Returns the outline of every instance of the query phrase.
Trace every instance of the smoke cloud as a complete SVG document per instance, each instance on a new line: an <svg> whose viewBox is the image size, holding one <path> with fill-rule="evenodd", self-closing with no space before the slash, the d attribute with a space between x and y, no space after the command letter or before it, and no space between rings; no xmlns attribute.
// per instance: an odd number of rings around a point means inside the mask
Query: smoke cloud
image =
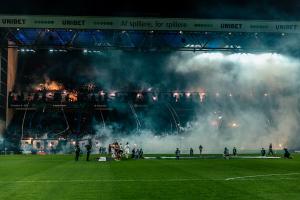
<svg viewBox="0 0 300 200"><path fill-rule="evenodd" d="M219 104L211 101L206 106L211 109L207 112L197 112L194 119L185 123L180 134L166 132L158 134L152 130L143 129L138 133L134 132L125 136L120 134L114 135L112 129L104 132L110 142L118 139L124 143L128 142L141 146L149 153L173 152L176 147L180 147L187 153L190 147L197 149L201 143L207 152L219 152L226 146L230 148L235 147L242 149L258 149L262 147L267 147L270 142L274 147L280 149L286 146L290 148L299 148L299 142L298 136L299 128L299 97L298 93L300 61L288 56L270 53L260 54L238 54L178 52L169 56L164 62L165 68L159 79L168 86L171 90L180 89L187 91L197 91L201 88L205 88L207 97L219 102ZM140 74L132 72L129 76L134 82ZM213 123L222 124L224 128L215 127ZM152 85L146 80L143 85ZM144 117L146 121L151 119ZM101 132L101 128L95 128ZM158 67L158 71L163 70Z"/></svg>
<svg viewBox="0 0 300 200"><path fill-rule="evenodd" d="M69 56L72 60L68 66L62 67L67 61L56 59L56 63L46 63L35 77L47 76L52 80L61 81L66 88L88 82L93 82L101 88L108 90L144 90L150 88L157 91L187 91L196 92L205 91L206 100L201 103L196 103L192 105L193 112L189 113L192 117L183 117L183 112L174 105L175 113L170 113L166 103L148 107L146 112L137 109L133 111L129 109L127 103L118 107L125 117L120 117L118 121L106 122L106 127L100 122L93 122L93 126L96 131L96 137L101 138L104 146L116 140L126 143L135 144L143 148L145 153L173 153L177 146L187 152L191 146L195 150L201 144L206 152L220 152L225 146L231 148L235 146L239 149L258 149L262 147L267 147L269 143L273 143L274 148L282 148L286 146L290 148L299 148L300 140L298 136L299 128L299 78L300 60L287 55L272 53L251 54L247 53L204 53L182 52L165 53L159 52L127 52L113 51L100 56L84 57L74 61L74 56ZM180 123L180 130L176 131L176 121L171 129L173 119L176 114ZM131 125L130 129L125 130L121 128L128 124L136 124L137 119L141 125L137 127ZM63 59L69 59L66 55ZM48 69L47 65L51 65Z"/></svg>

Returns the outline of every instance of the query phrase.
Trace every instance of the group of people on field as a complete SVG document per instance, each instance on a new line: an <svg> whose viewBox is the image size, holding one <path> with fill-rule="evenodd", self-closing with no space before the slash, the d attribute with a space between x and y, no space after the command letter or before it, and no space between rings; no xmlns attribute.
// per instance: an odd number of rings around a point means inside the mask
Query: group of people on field
<svg viewBox="0 0 300 200"><path fill-rule="evenodd" d="M266 151L263 147L261 150L261 156L274 155L273 146L272 148L272 143L270 143L268 151L268 154L266 154ZM283 157L286 158L290 159L291 157L291 155L287 148L284 148L283 150L284 152Z"/></svg>
<svg viewBox="0 0 300 200"><path fill-rule="evenodd" d="M128 141L124 147L122 144L122 143L115 142L108 145L108 154L111 155L111 158L117 161L122 160L120 159L124 158L128 159L130 157L134 159L139 159L143 158L143 149L141 148L137 148L137 145L134 145L133 149L132 147L131 156L130 153L130 147ZM89 161L92 147L93 146L89 143L90 144L85 145L86 151L86 161ZM75 146L75 161L78 161L81 151L80 147L78 143L76 143ZM103 151L103 147L101 147L101 149L102 151L99 150L100 154L104 152L106 155L106 151Z"/></svg>
<svg viewBox="0 0 300 200"><path fill-rule="evenodd" d="M124 147L121 143L119 145L118 142L116 142L114 143L109 145L109 154L111 154L111 157L116 160L121 160L121 158L125 158L128 159L130 155L130 147L128 141ZM131 152L131 158L138 159L143 157L143 152L142 148L138 149L135 144Z"/></svg>
<svg viewBox="0 0 300 200"><path fill-rule="evenodd" d="M199 150L201 156L203 150L203 146L201 145L199 145ZM190 156L193 156L194 155L194 151L193 148L190 148Z"/></svg>
<svg viewBox="0 0 300 200"><path fill-rule="evenodd" d="M78 161L79 159L79 158L81 151L80 147L78 143L76 143L75 148L75 161ZM86 145L85 146L87 155L86 153L86 161L89 161L92 147L90 143Z"/></svg>
<svg viewBox="0 0 300 200"><path fill-rule="evenodd" d="M113 142L115 143L109 144L108 151L110 155L111 153L111 157L116 160L121 160L121 158L123 154L124 150L123 147L121 143L120 144L117 142Z"/></svg>
<svg viewBox="0 0 300 200"><path fill-rule="evenodd" d="M177 159L179 159L180 155L180 151L179 148L176 148L175 152L176 158ZM202 145L199 145L198 149L199 147L199 151L200 155L202 155L203 147ZM190 148L190 156L193 156L194 155L194 151L193 148Z"/></svg>
<svg viewBox="0 0 300 200"><path fill-rule="evenodd" d="M118 161L123 157L127 158L128 160L130 153L130 147L128 141L124 147L120 142L120 144L117 142L113 142L115 143L109 144L108 151L112 158ZM138 159L143 158L143 149L141 148L137 148L135 144L131 152L131 158L134 159ZM272 142L269 146L268 154L266 154L266 151L263 147L261 150L261 156L274 155L273 147L272 146ZM85 144L86 152L86 161L89 161L92 147L90 143L89 142L86 146ZM80 154L81 150L78 143L76 143L75 148L75 160L78 161L79 159ZM226 146L224 149L223 156L225 159L229 159L230 155L229 150ZM291 158L291 156L287 148L283 148L284 152L283 157L286 158ZM180 152L179 148L176 148L175 154L177 159L181 158L180 157ZM237 149L235 146L232 151L232 156L237 156ZM199 144L199 152L201 156L203 150L203 146ZM190 148L190 156L194 156L194 152L192 148Z"/></svg>
<svg viewBox="0 0 300 200"><path fill-rule="evenodd" d="M223 155L225 159L229 159L230 153L229 154L229 150L226 146L224 149ZM232 155L235 156L237 156L237 149L235 146L232 151Z"/></svg>
<svg viewBox="0 0 300 200"><path fill-rule="evenodd" d="M266 152L266 151L263 147L261 150L261 156L274 155L273 147L272 146L272 142L269 146L269 150L267 155ZM229 149L226 146L224 149L223 156L225 159L229 159L230 157ZM283 156L285 158L291 158L291 155L286 147L282 150L284 151ZM176 148L175 153L176 159L179 159L180 157L180 152L179 148ZM237 156L237 148L235 147L233 147L232 151L232 155L235 156ZM193 148L190 148L190 156L192 156L194 155L194 151ZM202 154L203 147L201 144L199 147L200 155Z"/></svg>

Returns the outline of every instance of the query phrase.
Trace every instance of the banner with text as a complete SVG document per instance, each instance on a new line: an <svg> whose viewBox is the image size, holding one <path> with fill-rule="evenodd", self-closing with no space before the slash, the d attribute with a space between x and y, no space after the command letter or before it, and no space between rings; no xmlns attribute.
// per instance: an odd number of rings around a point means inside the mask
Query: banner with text
<svg viewBox="0 0 300 200"><path fill-rule="evenodd" d="M38 28L61 29L88 29L111 30L142 30L165 31L195 31L208 32L213 31L236 32L267 32L290 33L300 33L300 21L274 21L252 20L226 20L204 19L167 18L150 18L128 17L99 17L53 16L20 16L2 15L0 18L0 27L23 28Z"/></svg>

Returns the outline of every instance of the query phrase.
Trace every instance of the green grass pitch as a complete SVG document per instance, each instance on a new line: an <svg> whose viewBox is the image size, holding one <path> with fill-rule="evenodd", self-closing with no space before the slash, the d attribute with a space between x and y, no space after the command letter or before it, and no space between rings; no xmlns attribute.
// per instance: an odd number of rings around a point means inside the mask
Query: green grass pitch
<svg viewBox="0 0 300 200"><path fill-rule="evenodd" d="M294 155L294 159L287 160L283 159L235 159L227 160L219 159L145 160L127 160L118 162L114 161L108 162L84 161L85 157L81 157L79 162L75 162L72 155L11 155L7 156L0 156L0 200L58 200L62 199L79 200L95 199L99 200L112 199L149 199L153 200L160 199L182 199L186 200L195 199L203 199L208 200L212 199L239 200L247 199L256 200L292 200L300 199L300 155Z"/></svg>

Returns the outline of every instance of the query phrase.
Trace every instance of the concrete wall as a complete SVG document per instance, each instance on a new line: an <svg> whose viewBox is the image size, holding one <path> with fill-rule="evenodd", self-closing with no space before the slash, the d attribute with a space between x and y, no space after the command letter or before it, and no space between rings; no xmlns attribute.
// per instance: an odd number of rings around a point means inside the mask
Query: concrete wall
<svg viewBox="0 0 300 200"><path fill-rule="evenodd" d="M16 79L17 65L18 57L18 53L17 48L11 47L9 49L8 47L7 69L7 94L11 91L13 90L15 83ZM7 127L12 119L13 115L13 109L9 109L7 103L6 116L6 127Z"/></svg>
<svg viewBox="0 0 300 200"><path fill-rule="evenodd" d="M5 129L5 118L6 106L4 101L6 97L6 91L3 91L7 89L3 87L7 86L2 83L6 82L6 80L2 80L2 77L6 75L6 69L5 69L1 67L5 67L2 62L2 49L0 49L0 60L1 58L0 67L0 113L0 138L3 133Z"/></svg>

